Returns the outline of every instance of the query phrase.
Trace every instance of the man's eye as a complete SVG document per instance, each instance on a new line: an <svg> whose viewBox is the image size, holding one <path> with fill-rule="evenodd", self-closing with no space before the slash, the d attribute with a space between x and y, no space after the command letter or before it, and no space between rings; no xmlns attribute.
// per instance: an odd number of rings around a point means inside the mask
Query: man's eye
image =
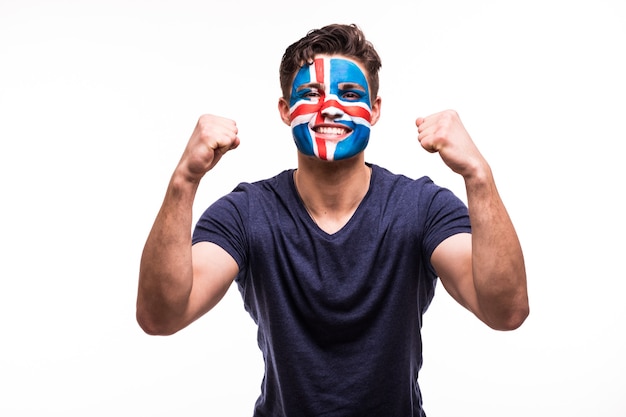
<svg viewBox="0 0 626 417"><path fill-rule="evenodd" d="M297 90L296 96L295 96L297 100L313 100L318 99L322 96L321 95L320 91L317 89L305 88L307 89L302 89L298 91Z"/></svg>
<svg viewBox="0 0 626 417"><path fill-rule="evenodd" d="M343 100L354 101L359 100L362 98L362 94L359 93L354 91L345 91L347 92L343 92L341 96Z"/></svg>

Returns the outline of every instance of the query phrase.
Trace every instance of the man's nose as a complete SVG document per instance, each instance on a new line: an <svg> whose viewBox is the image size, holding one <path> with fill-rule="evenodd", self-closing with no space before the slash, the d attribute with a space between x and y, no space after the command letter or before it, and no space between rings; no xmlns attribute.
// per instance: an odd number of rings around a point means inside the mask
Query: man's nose
<svg viewBox="0 0 626 417"><path fill-rule="evenodd" d="M325 103L321 111L321 113L324 117L329 118L335 119L341 117L345 114L343 110L340 108L336 106L336 102L334 103Z"/></svg>

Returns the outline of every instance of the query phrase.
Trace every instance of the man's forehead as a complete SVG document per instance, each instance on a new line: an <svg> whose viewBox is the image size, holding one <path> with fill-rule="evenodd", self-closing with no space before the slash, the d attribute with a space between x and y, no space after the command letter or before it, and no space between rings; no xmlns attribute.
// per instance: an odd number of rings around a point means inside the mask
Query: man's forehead
<svg viewBox="0 0 626 417"><path fill-rule="evenodd" d="M361 85L367 89L367 80L365 72L357 61L340 55L317 55L312 63L304 65L295 76L293 83L293 88L297 88L305 84L319 84L327 86L331 84L342 83L351 83Z"/></svg>
<svg viewBox="0 0 626 417"><path fill-rule="evenodd" d="M338 54L318 54L314 56L314 60L319 59L325 59L331 61L337 60L339 62L347 62L352 64L358 67L360 71L364 74L366 74L366 71L362 64L357 60L353 58L344 55Z"/></svg>

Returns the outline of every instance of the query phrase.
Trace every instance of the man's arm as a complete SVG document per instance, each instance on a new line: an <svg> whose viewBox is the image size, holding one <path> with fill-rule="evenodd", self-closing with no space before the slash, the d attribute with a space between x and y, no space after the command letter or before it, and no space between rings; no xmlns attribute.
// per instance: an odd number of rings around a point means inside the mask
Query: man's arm
<svg viewBox="0 0 626 417"><path fill-rule="evenodd" d="M194 198L201 179L220 159L225 153L240 145L235 122L216 116L206 115L201 117L172 176L162 205L146 242L141 259L137 300L137 321L146 333L164 335L174 333L186 326L216 305L226 292L239 268L233 258L224 250L212 243L191 244L192 212Z"/></svg>
<svg viewBox="0 0 626 417"><path fill-rule="evenodd" d="M497 190L491 169L476 147L455 111L445 111L416 121L419 133L418 139L424 148L431 152L438 152L446 164L454 171L463 176L466 186L472 234L458 234L443 241L434 251L431 261L445 288L459 303L467 308L490 327L500 330L511 330L520 326L526 318L529 312L525 267L522 250L515 230Z"/></svg>

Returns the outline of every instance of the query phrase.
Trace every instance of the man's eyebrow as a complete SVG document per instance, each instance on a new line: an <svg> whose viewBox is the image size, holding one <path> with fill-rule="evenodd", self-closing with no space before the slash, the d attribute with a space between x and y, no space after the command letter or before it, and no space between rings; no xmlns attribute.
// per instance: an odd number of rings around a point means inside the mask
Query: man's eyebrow
<svg viewBox="0 0 626 417"><path fill-rule="evenodd" d="M365 92L366 88L361 85L357 83L347 82L343 83L338 83L338 87L343 90L359 90Z"/></svg>
<svg viewBox="0 0 626 417"><path fill-rule="evenodd" d="M320 90L324 90L324 85L321 83L315 82L311 82L313 83L306 83L299 86L298 86L296 90L297 92L306 89L314 88Z"/></svg>

